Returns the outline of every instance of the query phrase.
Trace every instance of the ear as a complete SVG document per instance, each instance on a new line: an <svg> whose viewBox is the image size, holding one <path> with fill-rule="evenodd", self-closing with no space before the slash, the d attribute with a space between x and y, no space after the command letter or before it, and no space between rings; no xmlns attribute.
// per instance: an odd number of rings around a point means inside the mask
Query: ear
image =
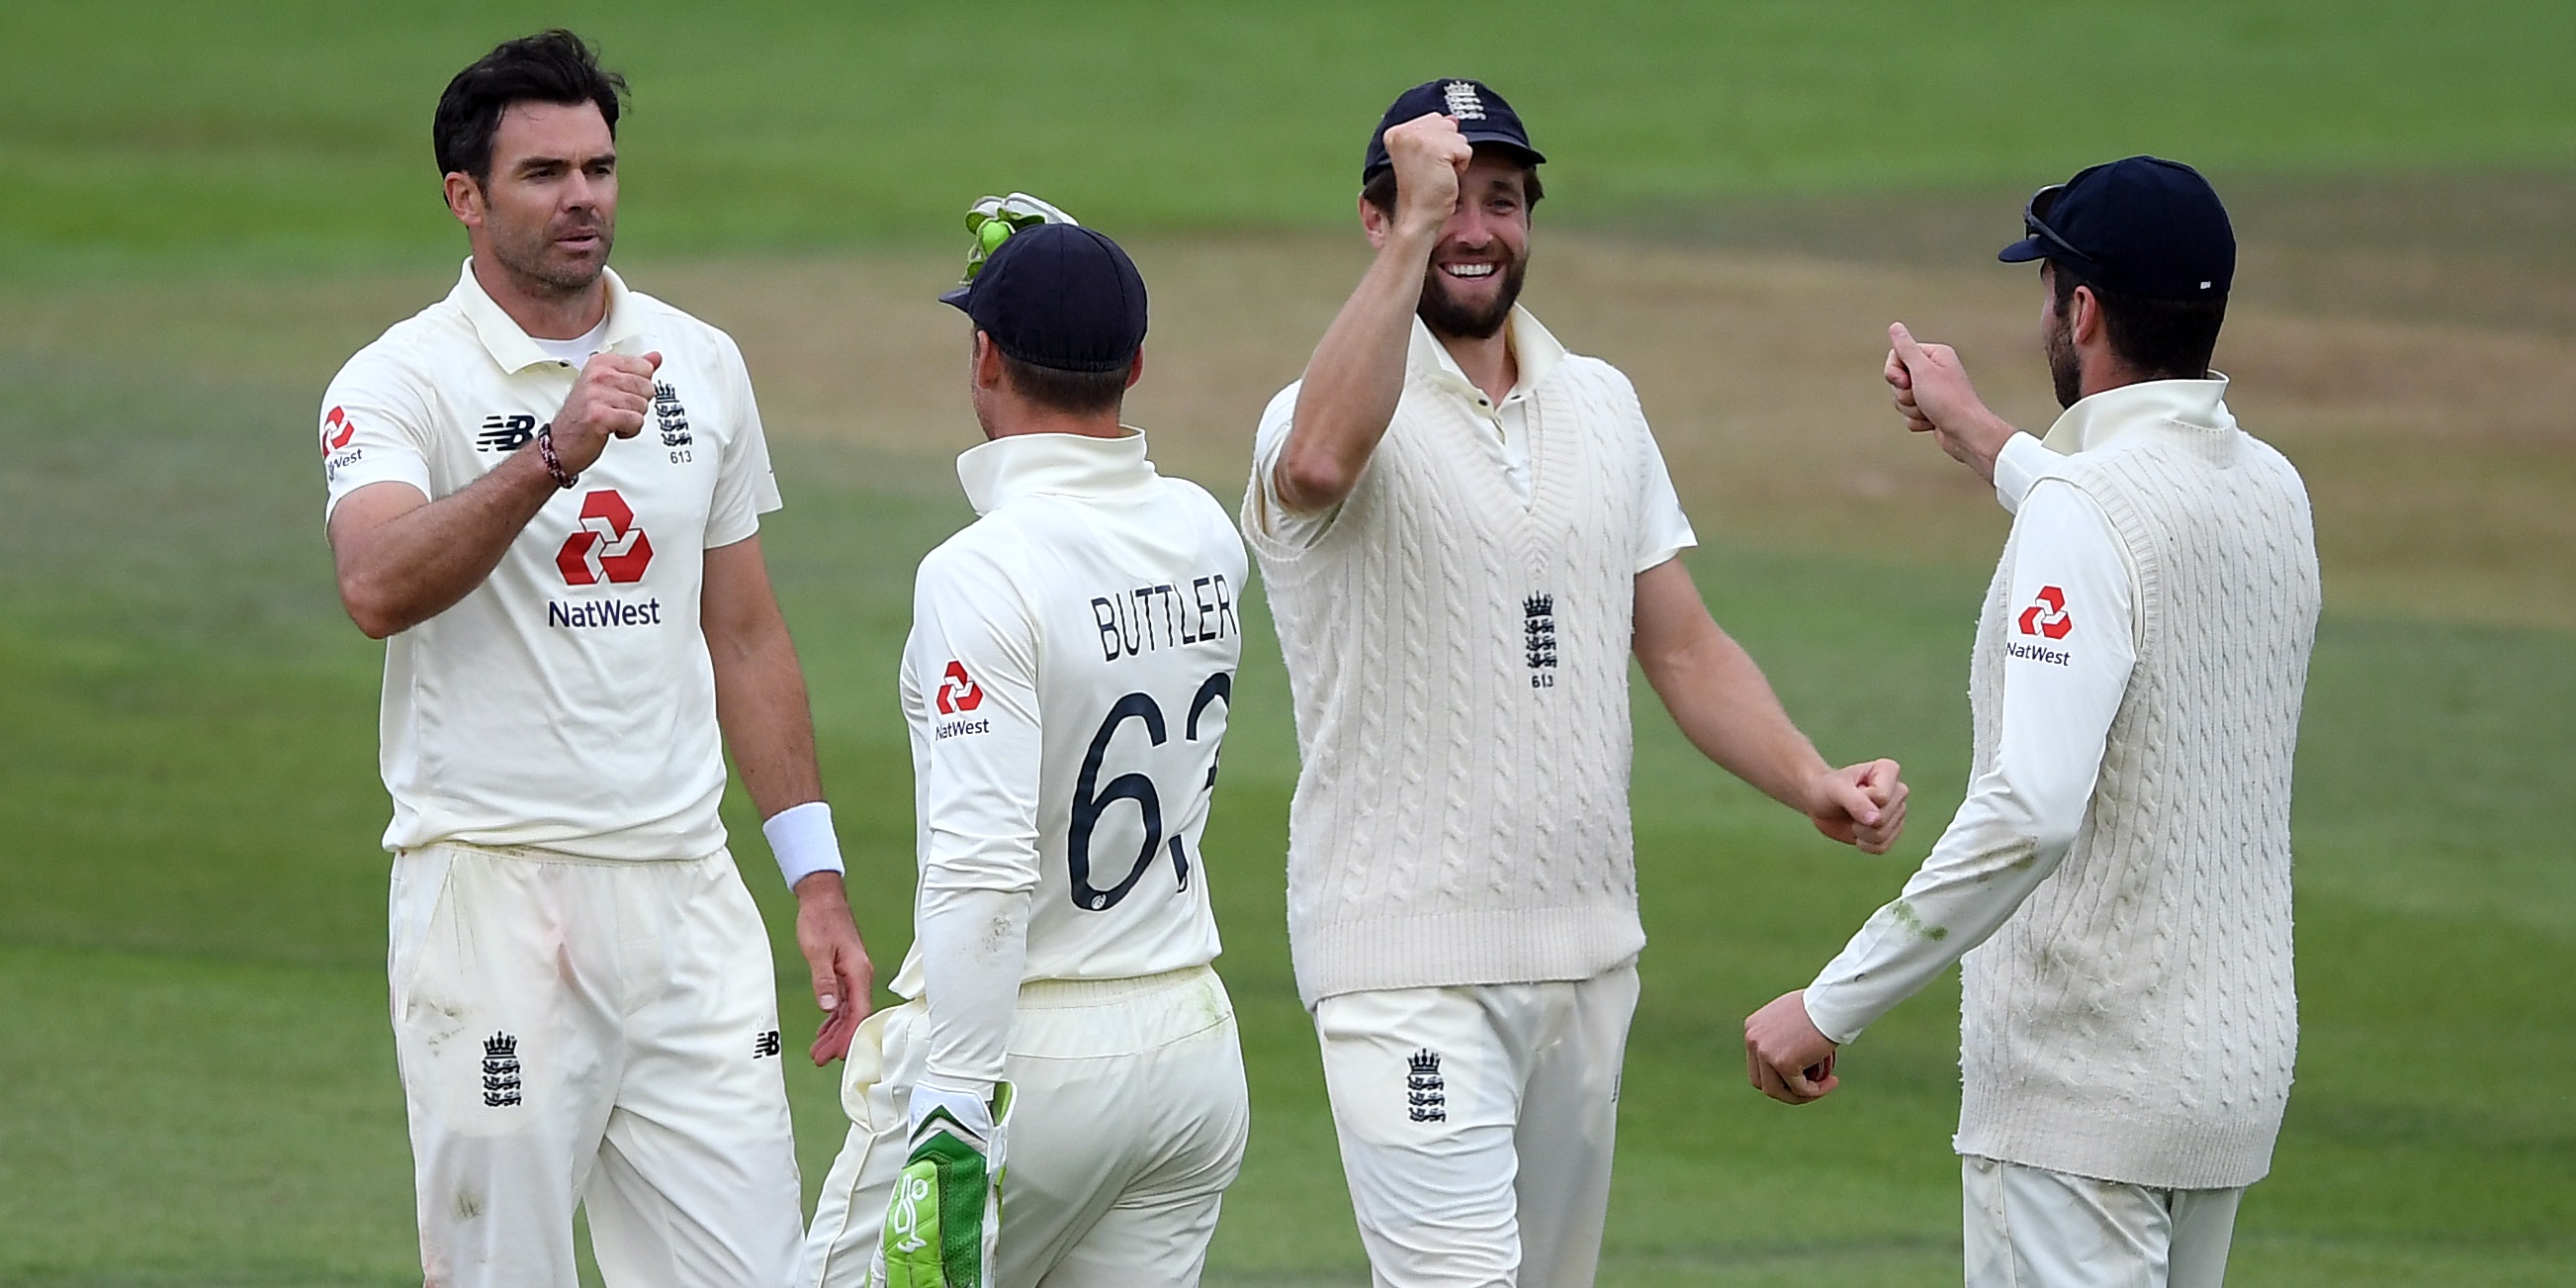
<svg viewBox="0 0 2576 1288"><path fill-rule="evenodd" d="M452 215L468 228L479 228L483 221L485 201L481 186L470 175L460 171L452 171L445 174L443 182L445 199Z"/></svg>
<svg viewBox="0 0 2576 1288"><path fill-rule="evenodd" d="M978 389L998 389L1006 378L1000 351L987 332L979 329L974 331L970 366L972 383Z"/></svg>
<svg viewBox="0 0 2576 1288"><path fill-rule="evenodd" d="M2077 285L2069 301L2070 316L2067 320L2070 339L2078 345L2091 344L2102 337L2103 314L2097 297L2089 285Z"/></svg>
<svg viewBox="0 0 2576 1288"><path fill-rule="evenodd" d="M1390 217L1367 200L1366 195L1361 195L1356 200L1363 227L1372 249L1381 248L1389 236L1391 221Z"/></svg>
<svg viewBox="0 0 2576 1288"><path fill-rule="evenodd" d="M1125 384L1131 390L1141 379L1145 370L1145 354L1142 345L1132 357Z"/></svg>

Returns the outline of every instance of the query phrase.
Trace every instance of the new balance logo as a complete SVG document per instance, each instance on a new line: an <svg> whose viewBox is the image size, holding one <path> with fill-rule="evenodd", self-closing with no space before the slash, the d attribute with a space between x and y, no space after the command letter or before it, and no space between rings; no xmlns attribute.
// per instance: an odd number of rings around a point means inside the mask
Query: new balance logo
<svg viewBox="0 0 2576 1288"><path fill-rule="evenodd" d="M1406 1084L1407 1104L1410 1120L1417 1122L1445 1122L1445 1081L1441 1075L1441 1055L1426 1048L1409 1057Z"/></svg>
<svg viewBox="0 0 2576 1288"><path fill-rule="evenodd" d="M770 1029L756 1035L754 1059L779 1057L782 1050L782 1035L778 1029Z"/></svg>
<svg viewBox="0 0 2576 1288"><path fill-rule="evenodd" d="M487 1107L507 1107L522 1105L521 1065L517 1057L517 1039L508 1033L497 1032L484 1041L484 1058L481 1064L483 1100Z"/></svg>
<svg viewBox="0 0 2576 1288"><path fill-rule="evenodd" d="M478 451L506 453L515 451L533 440L538 429L535 417L522 414L505 415L495 414L484 418L474 444Z"/></svg>

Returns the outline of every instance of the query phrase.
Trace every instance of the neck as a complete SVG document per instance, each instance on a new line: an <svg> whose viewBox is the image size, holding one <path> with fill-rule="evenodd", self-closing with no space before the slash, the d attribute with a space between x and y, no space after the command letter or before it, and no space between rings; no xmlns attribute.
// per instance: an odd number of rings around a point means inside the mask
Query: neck
<svg viewBox="0 0 2576 1288"><path fill-rule="evenodd" d="M572 291L561 291L549 284L512 270L479 247L471 259L472 272L482 289L523 332L536 339L569 340L584 336L599 325L607 309L605 274Z"/></svg>
<svg viewBox="0 0 2576 1288"><path fill-rule="evenodd" d="M2079 395L2085 397L2141 382L2152 378L2114 355L2107 346L2079 351Z"/></svg>
<svg viewBox="0 0 2576 1288"><path fill-rule="evenodd" d="M1510 325L1508 321L1491 336L1480 338L1434 334L1464 375L1492 402L1499 403L1509 394L1517 379L1517 362L1509 341Z"/></svg>
<svg viewBox="0 0 2576 1288"><path fill-rule="evenodd" d="M1120 409L1114 408L1099 413L1071 413L1023 403L999 408L982 424L988 439L1037 434L1067 434L1106 439L1121 438L1127 433L1120 421Z"/></svg>

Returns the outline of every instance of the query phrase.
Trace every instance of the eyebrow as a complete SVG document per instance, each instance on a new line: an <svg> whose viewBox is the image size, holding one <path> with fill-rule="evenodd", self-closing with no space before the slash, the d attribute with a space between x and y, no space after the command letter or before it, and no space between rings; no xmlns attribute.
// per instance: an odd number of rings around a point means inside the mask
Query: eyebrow
<svg viewBox="0 0 2576 1288"><path fill-rule="evenodd" d="M616 152L612 150L577 159L561 156L539 155L523 158L513 168L515 172L523 173L557 167L570 168L584 168L603 163L613 166L617 158Z"/></svg>

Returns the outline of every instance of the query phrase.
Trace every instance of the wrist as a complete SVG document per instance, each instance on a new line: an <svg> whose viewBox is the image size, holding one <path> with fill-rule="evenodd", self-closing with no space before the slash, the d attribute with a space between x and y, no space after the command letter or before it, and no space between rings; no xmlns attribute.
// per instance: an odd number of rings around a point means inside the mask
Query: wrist
<svg viewBox="0 0 2576 1288"><path fill-rule="evenodd" d="M841 893L842 883L837 879L845 871L827 802L813 801L789 807L763 821L762 828L786 884L802 898L806 897L809 885L817 892ZM828 873L836 879L828 883L806 879Z"/></svg>
<svg viewBox="0 0 2576 1288"><path fill-rule="evenodd" d="M534 447L545 472L559 490L570 489L578 483L580 472L567 468L553 441L551 423L538 431L534 441Z"/></svg>

